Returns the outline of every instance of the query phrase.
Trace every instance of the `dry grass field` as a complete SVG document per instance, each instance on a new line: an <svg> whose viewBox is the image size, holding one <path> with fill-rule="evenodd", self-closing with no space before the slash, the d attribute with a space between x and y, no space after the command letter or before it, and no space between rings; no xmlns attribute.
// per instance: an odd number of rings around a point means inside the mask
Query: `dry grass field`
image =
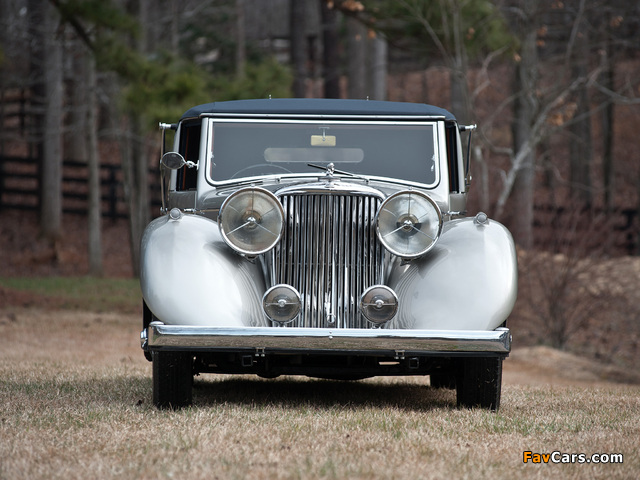
<svg viewBox="0 0 640 480"><path fill-rule="evenodd" d="M506 362L502 404L499 413L456 409L454 392L430 388L425 378L389 378L346 383L295 378L263 380L256 377L206 376L196 378L195 406L178 412L158 411L151 404L151 369L138 347L139 315L130 313L96 313L79 310L46 310L36 307L13 306L0 308L0 479L176 478L201 479L290 479L323 478L331 479L572 478L636 479L640 477L640 385L606 382L596 363L541 347L516 350ZM543 454L622 454L624 463L523 463L524 451Z"/></svg>

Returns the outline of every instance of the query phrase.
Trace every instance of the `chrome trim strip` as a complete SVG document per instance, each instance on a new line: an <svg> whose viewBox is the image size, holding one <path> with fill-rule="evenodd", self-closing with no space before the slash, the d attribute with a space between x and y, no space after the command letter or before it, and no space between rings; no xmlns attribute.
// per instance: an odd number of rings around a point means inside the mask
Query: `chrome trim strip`
<svg viewBox="0 0 640 480"><path fill-rule="evenodd" d="M334 179L317 182L286 186L275 191L275 196L282 197L288 195L311 195L315 194L322 195L338 195L361 196L372 196L381 200L385 200L385 195L378 189L364 185L351 183L347 180L336 177Z"/></svg>
<svg viewBox="0 0 640 480"><path fill-rule="evenodd" d="M438 121L447 119L443 116L360 116L337 116L307 115L297 116L270 114L230 114L230 118L221 118L219 114L205 114L200 116L208 118L207 126L211 132L211 123L288 123L295 124L306 123L314 125L319 123L328 122L335 124L358 125L393 125L402 126L413 125L434 127L434 147L437 158L441 149L438 145ZM216 188L225 188L237 184L244 184L253 185L265 180L276 179L280 181L284 179L305 178L322 178L319 174L298 172L287 174L275 174L216 181L211 175L210 165L211 158L208 152L206 166L204 170L207 183ZM355 177L336 174L334 178L360 179L368 183L374 181L385 182L426 189L435 189L441 181L442 172L439 166L439 160L436 159L436 177L432 184L397 179L393 177L371 176L357 173ZM210 153L212 145L208 144L207 148ZM211 142L211 133L209 135L209 142ZM187 120L182 118L181 123Z"/></svg>
<svg viewBox="0 0 640 480"><path fill-rule="evenodd" d="M221 190L229 190L241 186L255 186L267 183L281 183L297 181L301 182L310 181L314 179L318 180L325 177L314 173L291 173L263 175L220 181L214 181L207 172L206 174L207 184ZM432 184L428 184L399 179L390 177L370 176L363 174L356 174L354 176L338 174L334 174L334 181L360 181L367 184L374 183L385 183L404 186L404 188L411 187L424 190L434 190L440 182L440 173L438 173L438 179Z"/></svg>
<svg viewBox="0 0 640 480"><path fill-rule="evenodd" d="M338 122L358 124L366 124L372 120L376 124L383 123L404 125L408 123L422 124L445 120L446 116L410 115L363 115L355 114L349 115L327 114L246 114L220 113L208 113L204 112L198 117L191 117L182 119L181 121L198 118L209 118L219 121L227 121L227 122L252 120L257 121L266 121L275 119L285 124L287 120L298 122L307 120L307 123L318 123L319 120L329 120Z"/></svg>
<svg viewBox="0 0 640 480"><path fill-rule="evenodd" d="M237 349L273 349L279 351L295 351L306 350L355 353L372 353L387 354L402 350L412 354L447 353L455 354L468 353L486 353L509 354L511 347L511 334L508 328L499 328L493 331L404 330L396 329L340 329L316 328L214 327L167 325L160 322L152 322L148 328L148 348L152 350L165 348L182 349L232 350Z"/></svg>

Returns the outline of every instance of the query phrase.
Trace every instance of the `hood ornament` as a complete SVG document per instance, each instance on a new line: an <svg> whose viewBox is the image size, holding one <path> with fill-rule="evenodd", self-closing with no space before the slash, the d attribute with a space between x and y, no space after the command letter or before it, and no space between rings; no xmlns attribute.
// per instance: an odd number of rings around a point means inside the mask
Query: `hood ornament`
<svg viewBox="0 0 640 480"><path fill-rule="evenodd" d="M326 176L329 177L333 177L335 172L335 166L333 163L329 163L326 167Z"/></svg>
<svg viewBox="0 0 640 480"><path fill-rule="evenodd" d="M338 174L360 179L365 181L368 185L369 181L367 177L352 173L340 170L335 169L334 163L329 163L325 166L311 163L307 163L308 166L322 170L326 172L325 176L330 180L335 179L340 179L334 175Z"/></svg>

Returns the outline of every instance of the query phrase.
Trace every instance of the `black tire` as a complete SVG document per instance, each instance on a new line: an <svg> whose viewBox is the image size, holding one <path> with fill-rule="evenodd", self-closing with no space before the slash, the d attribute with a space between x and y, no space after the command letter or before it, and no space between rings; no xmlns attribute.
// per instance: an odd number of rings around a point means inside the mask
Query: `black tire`
<svg viewBox="0 0 640 480"><path fill-rule="evenodd" d="M143 330L147 330L150 323L154 320L153 315L151 311L143 299ZM150 362L152 361L151 351L143 350L145 358Z"/></svg>
<svg viewBox="0 0 640 480"><path fill-rule="evenodd" d="M454 375L448 374L430 374L430 384L432 388L452 389L456 388L456 380Z"/></svg>
<svg viewBox="0 0 640 480"><path fill-rule="evenodd" d="M179 409L191 405L192 401L193 369L193 357L189 353L181 352L152 351L153 401L154 405L159 408Z"/></svg>
<svg viewBox="0 0 640 480"><path fill-rule="evenodd" d="M458 407L470 408L477 407L485 408L494 411L498 411L500 403L502 378L502 365L503 359L500 357L474 357L474 358L463 359L461 367L456 379L457 401Z"/></svg>

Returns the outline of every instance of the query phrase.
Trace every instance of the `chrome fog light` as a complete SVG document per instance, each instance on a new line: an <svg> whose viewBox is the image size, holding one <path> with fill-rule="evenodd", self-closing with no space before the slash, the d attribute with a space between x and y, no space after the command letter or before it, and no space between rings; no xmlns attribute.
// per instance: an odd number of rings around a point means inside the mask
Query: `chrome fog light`
<svg viewBox="0 0 640 480"><path fill-rule="evenodd" d="M435 202L425 194L415 191L403 191L395 194L387 198L381 205L376 216L376 225L378 237L387 250L393 254L403 258L416 258L428 252L435 244L442 230L442 215L439 208Z"/></svg>
<svg viewBox="0 0 640 480"><path fill-rule="evenodd" d="M280 284L272 287L263 295L263 308L268 318L277 323L285 324L293 320L299 314L301 307L301 299L300 295L296 289L288 285Z"/></svg>
<svg viewBox="0 0 640 480"><path fill-rule="evenodd" d="M389 287L382 285L375 285L368 288L362 295L360 301L360 309L363 315L371 322L378 325L384 324L393 318L397 312L398 308L398 299L394 291Z"/></svg>
<svg viewBox="0 0 640 480"><path fill-rule="evenodd" d="M174 221L178 221L182 218L183 214L181 210L177 208L172 208L169 212L169 218Z"/></svg>
<svg viewBox="0 0 640 480"><path fill-rule="evenodd" d="M284 215L282 206L278 199L270 192L260 188L250 187L236 191L225 200L221 207L218 218L219 227L224 241L232 248L242 254L253 256L266 252L275 246L281 237Z"/></svg>

